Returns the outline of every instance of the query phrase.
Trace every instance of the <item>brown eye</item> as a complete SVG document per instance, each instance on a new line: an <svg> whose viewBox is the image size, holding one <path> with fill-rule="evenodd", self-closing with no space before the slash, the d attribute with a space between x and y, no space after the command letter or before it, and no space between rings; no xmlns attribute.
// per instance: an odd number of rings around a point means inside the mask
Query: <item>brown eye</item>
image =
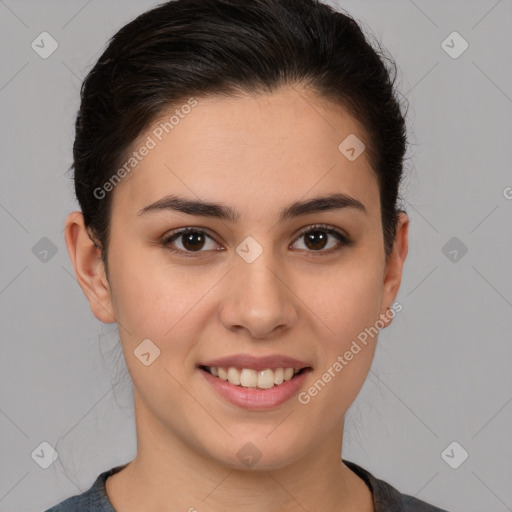
<svg viewBox="0 0 512 512"><path fill-rule="evenodd" d="M168 236L166 236L162 242L162 245L172 251L185 254L190 253L199 253L204 252L203 249L215 250L218 246L215 242L212 237L202 230L194 228L186 228L176 231ZM214 242L208 247L208 241Z"/></svg>
<svg viewBox="0 0 512 512"><path fill-rule="evenodd" d="M200 256L202 252L217 250L224 250L215 241L215 240L202 229L190 227L174 231L163 239L161 243L163 247L173 252L177 253L190 257ZM304 248L299 249L316 256L331 254L347 246L351 246L354 242L341 232L336 229L326 226L319 225L310 227L299 235L297 240L304 239ZM212 244L208 247L208 243Z"/></svg>
<svg viewBox="0 0 512 512"><path fill-rule="evenodd" d="M316 231L311 231L304 235L305 239L305 244L309 249L314 250L320 250L324 248L328 240L329 236L326 232L318 230L314 230Z"/></svg>
<svg viewBox="0 0 512 512"><path fill-rule="evenodd" d="M346 246L352 245L353 241L351 240L338 230L325 226L320 225L311 227L301 233L297 240L303 239L304 241L305 250L309 252L320 253L317 255L329 254ZM328 239L333 239L337 240L337 243L330 243Z"/></svg>
<svg viewBox="0 0 512 512"><path fill-rule="evenodd" d="M197 232L188 232L180 235L182 244L186 250L194 251L199 250L203 247L205 242L205 238L204 234Z"/></svg>

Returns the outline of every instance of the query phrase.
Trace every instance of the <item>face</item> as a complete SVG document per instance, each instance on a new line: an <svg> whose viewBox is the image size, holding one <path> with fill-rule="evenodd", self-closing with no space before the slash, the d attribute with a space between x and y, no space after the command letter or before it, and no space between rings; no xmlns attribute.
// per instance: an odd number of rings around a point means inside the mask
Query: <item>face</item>
<svg viewBox="0 0 512 512"><path fill-rule="evenodd" d="M153 426L153 430L227 466L244 467L244 454L259 454L258 467L277 468L305 457L335 432L341 436L345 412L356 397L369 371L378 337L361 334L375 325L382 326L387 307L392 307L397 292L406 251L407 220L402 215L397 237L399 244L389 260L385 259L378 184L365 152L353 161L340 152L339 145L350 134L367 143L363 128L342 109L300 89L286 88L269 95L228 98L216 97L197 99L197 105L159 140L154 131L175 111L167 113L139 138L133 149L138 149L151 137L155 144L113 191L110 244L108 249L109 283L103 277L83 287L99 320L118 322L124 355L133 382L138 422ZM185 201L211 203L219 207L198 209ZM331 197L321 209L315 199ZM229 381L220 368L245 369L228 371Z"/></svg>

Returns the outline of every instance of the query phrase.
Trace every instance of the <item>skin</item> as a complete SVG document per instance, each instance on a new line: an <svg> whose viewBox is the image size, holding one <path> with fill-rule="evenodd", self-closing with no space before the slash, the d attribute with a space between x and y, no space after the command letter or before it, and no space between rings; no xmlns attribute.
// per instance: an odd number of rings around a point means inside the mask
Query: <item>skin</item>
<svg viewBox="0 0 512 512"><path fill-rule="evenodd" d="M272 410L250 411L236 407L217 395L195 366L206 360L241 352L254 355L283 354L303 360L313 368L301 390L306 390L347 350L358 334L376 323L395 301L408 248L408 216L401 213L392 255L385 259L378 184L365 152L353 162L344 157L337 147L351 133L366 142L363 127L341 108L297 87L287 87L268 95L200 98L197 106L113 190L108 280L99 252L88 235L80 212L70 213L65 226L66 243L77 278L95 316L104 323L118 322L125 360L133 382L138 448L136 459L106 481L107 496L118 511L224 511L242 508L246 511L374 511L370 489L341 460L344 417L368 376L377 340L377 335L305 406L295 397ZM140 209L170 193L226 204L241 213L238 223L168 211L137 216ZM317 212L278 223L278 212L291 203L337 192L349 194L364 204L367 214L351 209ZM208 235L197 259L174 253L157 242L172 230L191 226L204 229ZM346 232L355 244L321 256L339 243L331 234L324 248L315 249L300 232L319 222ZM236 247L249 235L261 245L263 253L250 265L236 253ZM133 354L136 347L147 337L160 348L161 354L147 367ZM261 451L261 459L248 470L236 454L249 441ZM173 246L184 251L183 238L178 237ZM133 147L152 133L150 128Z"/></svg>

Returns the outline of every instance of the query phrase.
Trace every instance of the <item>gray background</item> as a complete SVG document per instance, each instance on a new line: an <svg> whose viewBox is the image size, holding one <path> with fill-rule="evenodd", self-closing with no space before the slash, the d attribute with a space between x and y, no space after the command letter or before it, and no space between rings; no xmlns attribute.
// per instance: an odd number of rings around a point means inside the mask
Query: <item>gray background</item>
<svg viewBox="0 0 512 512"><path fill-rule="evenodd" d="M400 66L399 90L409 99L409 176L403 191L411 221L409 254L398 300L404 307L390 327L381 333L372 371L352 409L346 426L343 455L403 491L453 511L512 511L512 385L510 332L512 325L511 219L512 175L512 1L351 0L337 3L356 17L380 39ZM0 301L2 353L0 360L0 512L41 511L73 494L87 490L100 472L133 459L136 448L130 382L120 378L125 370L114 327L103 325L94 318L72 272L62 233L66 213L77 208L68 169L72 161L73 128L81 81L99 56L108 38L127 22L156 3L148 1L0 1L2 67L0 74L1 171L0 204ZM60 46L48 59L42 59L30 46L42 31L48 31ZM470 47L455 60L440 45L451 32L459 31ZM453 470L440 455L455 440L470 454L467 461ZM44 440L57 450L60 458L43 470L31 455ZM456 247L467 246L467 253L453 262L445 246L454 236ZM56 255L39 253L45 236L55 245ZM453 460L460 456L458 449L450 453Z"/></svg>

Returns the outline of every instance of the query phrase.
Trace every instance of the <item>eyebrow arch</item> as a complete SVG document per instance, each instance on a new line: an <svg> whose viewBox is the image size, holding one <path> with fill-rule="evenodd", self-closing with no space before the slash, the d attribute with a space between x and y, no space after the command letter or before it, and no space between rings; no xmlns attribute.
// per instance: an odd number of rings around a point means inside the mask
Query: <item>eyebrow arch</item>
<svg viewBox="0 0 512 512"><path fill-rule="evenodd" d="M209 217L216 218L233 222L238 222L241 217L240 213L230 207L221 204L194 200L174 195L169 195L141 209L137 215L142 216L154 212L165 210L172 210L195 216ZM353 197L342 193L338 193L315 198L309 200L296 202L283 209L280 214L279 222L309 214L324 211L340 210L349 208L367 214L366 208L360 201Z"/></svg>

